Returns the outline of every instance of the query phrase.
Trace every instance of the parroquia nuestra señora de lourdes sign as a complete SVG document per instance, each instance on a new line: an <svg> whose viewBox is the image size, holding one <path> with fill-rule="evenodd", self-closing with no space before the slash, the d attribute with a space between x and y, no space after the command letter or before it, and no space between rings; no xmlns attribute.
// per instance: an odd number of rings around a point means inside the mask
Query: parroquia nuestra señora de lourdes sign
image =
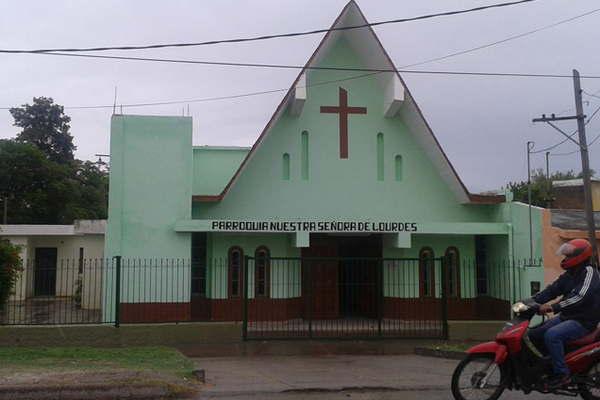
<svg viewBox="0 0 600 400"><path fill-rule="evenodd" d="M269 221L244 220L205 220L201 221L204 226L206 231L221 232L297 232L301 231L308 232L322 232L326 233L357 232L390 233L405 232L418 232L418 225L414 222L392 221L375 222L369 221Z"/></svg>

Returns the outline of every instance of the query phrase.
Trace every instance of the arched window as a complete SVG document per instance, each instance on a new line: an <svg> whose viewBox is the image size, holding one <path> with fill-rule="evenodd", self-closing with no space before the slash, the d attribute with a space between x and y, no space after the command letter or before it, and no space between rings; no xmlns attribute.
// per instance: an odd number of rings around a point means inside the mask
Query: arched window
<svg viewBox="0 0 600 400"><path fill-rule="evenodd" d="M307 131L302 131L301 136L301 174L302 180L309 180L309 135Z"/></svg>
<svg viewBox="0 0 600 400"><path fill-rule="evenodd" d="M384 136L381 132L377 134L377 181L384 181Z"/></svg>
<svg viewBox="0 0 600 400"><path fill-rule="evenodd" d="M444 262L446 286L445 285L447 297L460 297L460 263L459 252L456 247L448 247L445 253L445 257Z"/></svg>
<svg viewBox="0 0 600 400"><path fill-rule="evenodd" d="M395 158L395 180L397 181L401 181L403 176L402 156L400 155L396 155Z"/></svg>
<svg viewBox="0 0 600 400"><path fill-rule="evenodd" d="M434 253L432 249L428 247L425 247L420 250L419 257L419 291L420 297L435 297L435 272Z"/></svg>
<svg viewBox="0 0 600 400"><path fill-rule="evenodd" d="M290 180L290 156L288 153L284 153L282 159L282 179L285 180Z"/></svg>
<svg viewBox="0 0 600 400"><path fill-rule="evenodd" d="M256 249L255 254L255 297L268 297L270 292L269 289L270 258L270 253L268 248L264 246L261 246Z"/></svg>
<svg viewBox="0 0 600 400"><path fill-rule="evenodd" d="M228 256L228 283L229 297L238 297L241 295L242 285L242 281L243 261L244 257L243 255L243 251L239 246L234 246L229 249Z"/></svg>

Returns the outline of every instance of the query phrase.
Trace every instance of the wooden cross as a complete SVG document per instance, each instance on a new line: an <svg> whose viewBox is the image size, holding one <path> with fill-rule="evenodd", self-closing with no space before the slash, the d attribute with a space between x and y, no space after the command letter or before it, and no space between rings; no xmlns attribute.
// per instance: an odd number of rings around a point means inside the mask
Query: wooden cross
<svg viewBox="0 0 600 400"><path fill-rule="evenodd" d="M348 107L348 98L347 91L341 87L339 87L339 106L320 106L320 113L332 113L339 114L339 128L340 158L344 159L348 159L348 114L367 114L367 107Z"/></svg>

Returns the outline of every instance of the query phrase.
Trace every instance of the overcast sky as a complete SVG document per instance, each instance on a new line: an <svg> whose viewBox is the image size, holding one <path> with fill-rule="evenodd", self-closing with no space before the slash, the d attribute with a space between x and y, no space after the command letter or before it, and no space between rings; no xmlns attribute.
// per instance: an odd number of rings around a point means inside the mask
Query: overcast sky
<svg viewBox="0 0 600 400"><path fill-rule="evenodd" d="M346 0L158 1L28 1L0 1L0 48L29 48L72 47L200 41L323 28L328 28L345 4ZM526 179L525 141L534 140L537 150L562 140L560 134L547 126L530 122L542 113L574 113L572 80L564 79L467 77L402 74L453 165L469 189L475 191L498 188L508 181ZM81 59L57 56L0 54L0 108L31 102L33 96L48 96L66 107L112 104L116 85L120 104L205 98L289 87L298 71ZM491 42L565 19L600 7L598 0L539 0L533 3L463 15L379 27L375 30L398 67ZM560 26L480 51L417 67L426 70L458 70L570 74L574 67L583 75L600 75L600 12ZM194 145L252 145L285 93L280 92L247 98L188 104L194 120ZM126 55L226 61L304 64L323 35L191 48L131 51ZM363 0L357 2L370 22L491 4L499 1L445 0ZM94 153L108 153L111 110L69 110L78 158L94 159ZM124 109L125 114L181 115L186 105L165 106ZM551 170L581 169L578 154L551 157ZM14 137L17 131L7 110L0 110L0 137ZM600 172L600 139L590 150L591 166ZM585 79L582 88L592 94L600 90L600 79ZM600 117L588 125L588 141L600 133ZM585 111L589 114L600 105L600 99L586 96ZM533 167L545 167L544 153L532 157ZM554 150L558 153L573 151L576 146L568 142ZM569 131L575 128L574 120L559 124ZM116 51L104 54L124 54Z"/></svg>

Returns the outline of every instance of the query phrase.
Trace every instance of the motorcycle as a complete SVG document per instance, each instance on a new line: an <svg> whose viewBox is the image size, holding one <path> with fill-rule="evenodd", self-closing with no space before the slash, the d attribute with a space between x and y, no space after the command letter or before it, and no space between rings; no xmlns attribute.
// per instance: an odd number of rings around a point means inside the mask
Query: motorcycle
<svg viewBox="0 0 600 400"><path fill-rule="evenodd" d="M512 321L506 323L503 329L496 335L495 340L477 345L466 351L467 355L458 365L453 373L451 388L455 400L479 399L484 400L497 400L506 389L521 391L526 394L535 391L543 393L568 395L575 397L579 395L586 400L600 400L600 327L581 338L566 344L565 360L572 374L571 383L556 389L547 389L545 384L552 373L552 365L550 357L542 352L539 345L531 341L528 334L532 319L538 312L540 305L531 300L526 300L512 305L514 317Z"/></svg>

